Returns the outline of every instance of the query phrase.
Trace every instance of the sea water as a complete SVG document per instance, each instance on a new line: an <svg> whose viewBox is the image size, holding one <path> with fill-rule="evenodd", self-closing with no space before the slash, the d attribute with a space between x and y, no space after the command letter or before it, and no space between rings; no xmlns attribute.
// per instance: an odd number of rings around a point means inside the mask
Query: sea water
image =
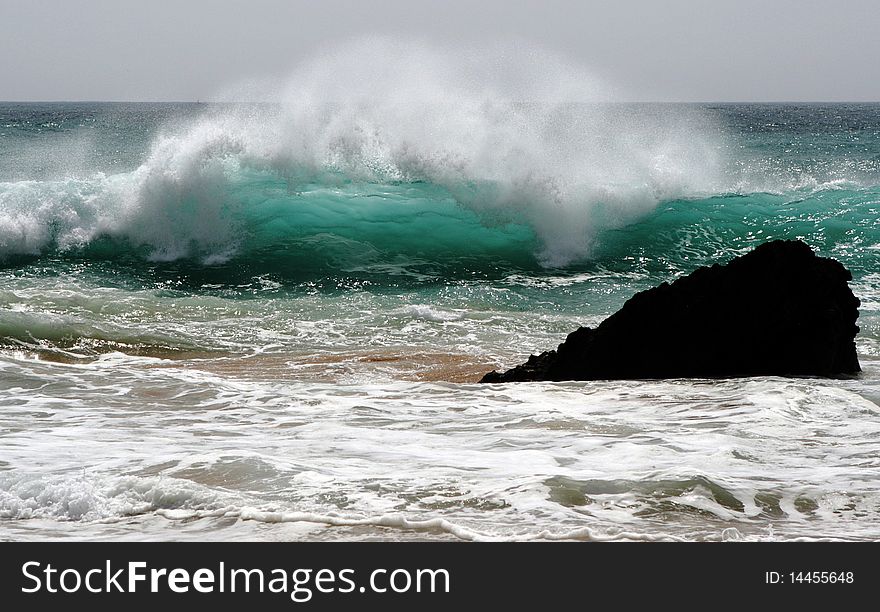
<svg viewBox="0 0 880 612"><path fill-rule="evenodd" d="M880 104L636 104L579 95L602 87L555 64L495 83L498 64L453 65L444 55L410 53L387 70L352 53L322 57L300 68L273 101L204 104L0 103L0 539L308 539L623 540L878 539L880 533ZM579 325L595 325L639 291L779 238L802 238L820 255L839 259L853 274L852 289L861 302L857 346L863 374L846 380L765 378L479 385L481 375L554 347Z"/></svg>

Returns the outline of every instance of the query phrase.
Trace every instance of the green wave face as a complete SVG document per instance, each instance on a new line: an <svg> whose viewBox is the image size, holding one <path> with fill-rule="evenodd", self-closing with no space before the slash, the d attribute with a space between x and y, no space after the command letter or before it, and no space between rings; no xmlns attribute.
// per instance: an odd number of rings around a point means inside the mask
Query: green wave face
<svg viewBox="0 0 880 612"><path fill-rule="evenodd" d="M175 240L180 256L173 256L125 235L98 234L83 245L60 246L54 237L37 253L6 254L5 269L50 266L49 262L121 266L135 275L156 275L193 282L237 284L264 274L279 282L296 284L306 280L333 277L361 278L380 284L454 279L499 278L518 272L553 274L601 269L663 277L736 255L762 242L778 238L802 238L820 253L839 259L859 277L880 268L880 188L803 190L781 194L761 193L672 200L660 203L654 210L623 227L598 231L584 255L560 266L548 266L541 256L545 244L528 219L511 212L482 212L463 204L446 188L425 183L304 184L291 191L287 182L270 173L253 173L228 187L226 214L215 220L222 224L223 241ZM197 205L188 210L185 204L174 211L182 218L168 223L184 226L200 216Z"/></svg>
<svg viewBox="0 0 880 612"><path fill-rule="evenodd" d="M840 188L779 194L758 193L743 195L721 195L705 199L668 201L638 223L603 234L596 248L596 257L609 265L657 275L686 272L697 266L721 260L746 251L761 243L776 239L802 239L820 254L841 260L857 277L869 276L880 268L880 188L868 187L857 189Z"/></svg>
<svg viewBox="0 0 880 612"><path fill-rule="evenodd" d="M466 276L470 273L539 268L536 255L541 245L529 223L480 213L462 204L445 188L427 183L400 183L396 184L348 183L331 186L324 184L304 184L292 194L285 183L269 177L257 183L249 182L235 188L235 197L244 203L237 221L245 238L232 257L230 262L254 271L261 269L293 280L324 275L346 275L394 278L409 275Z"/></svg>

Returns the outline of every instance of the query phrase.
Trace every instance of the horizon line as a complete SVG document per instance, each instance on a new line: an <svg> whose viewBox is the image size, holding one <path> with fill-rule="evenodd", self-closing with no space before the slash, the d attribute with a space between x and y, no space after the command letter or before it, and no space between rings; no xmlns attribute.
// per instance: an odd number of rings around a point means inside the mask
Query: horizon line
<svg viewBox="0 0 880 612"><path fill-rule="evenodd" d="M880 99L872 100L800 100L796 99L782 100L744 100L625 100L585 101L580 103L605 104L880 104ZM197 100L138 100L116 99L109 100L89 99L22 99L20 100L0 100L0 104L50 104L54 103L63 104L83 103L104 104L203 104L207 105L226 104L279 104L283 101L252 101L241 100L235 101ZM571 103L579 103L573 100Z"/></svg>

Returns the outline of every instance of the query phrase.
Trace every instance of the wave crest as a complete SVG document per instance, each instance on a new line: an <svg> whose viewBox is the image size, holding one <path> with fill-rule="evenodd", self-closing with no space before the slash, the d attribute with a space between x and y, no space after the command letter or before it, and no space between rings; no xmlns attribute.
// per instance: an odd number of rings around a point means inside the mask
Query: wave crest
<svg viewBox="0 0 880 612"><path fill-rule="evenodd" d="M632 222L664 200L712 190L720 163L718 137L708 118L696 110L610 106L608 88L584 71L537 50L500 49L458 52L412 43L368 39L303 62L281 89L282 103L222 106L180 133L157 136L147 160L133 172L73 181L0 184L0 206L9 213L0 228L0 254L36 254L54 247L63 250L84 246L104 235L129 243L154 261L196 258L208 264L229 260L255 232L254 220L265 221L268 214L282 220L293 209L309 208L321 217L320 203L308 198L309 190L366 184L377 198L382 186L430 184L439 203L450 199L488 225L521 224L532 229L539 262L556 267L587 256L599 231ZM364 218L353 209L348 225L358 225Z"/></svg>

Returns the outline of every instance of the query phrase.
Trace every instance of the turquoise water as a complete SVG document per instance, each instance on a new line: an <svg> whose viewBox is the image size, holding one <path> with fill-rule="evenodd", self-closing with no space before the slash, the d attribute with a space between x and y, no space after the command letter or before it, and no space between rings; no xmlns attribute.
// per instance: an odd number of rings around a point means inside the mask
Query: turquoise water
<svg viewBox="0 0 880 612"><path fill-rule="evenodd" d="M880 482L875 477L880 439L880 104L675 105L474 103L455 99L418 105L293 102L269 105L175 104L0 104L0 538L202 538L727 539L880 537ZM862 301L857 344L864 375L844 381L766 379L474 386L484 371L521 362L530 353L553 347L578 325L598 323L638 291L778 238L799 238L853 271L852 289Z"/></svg>

